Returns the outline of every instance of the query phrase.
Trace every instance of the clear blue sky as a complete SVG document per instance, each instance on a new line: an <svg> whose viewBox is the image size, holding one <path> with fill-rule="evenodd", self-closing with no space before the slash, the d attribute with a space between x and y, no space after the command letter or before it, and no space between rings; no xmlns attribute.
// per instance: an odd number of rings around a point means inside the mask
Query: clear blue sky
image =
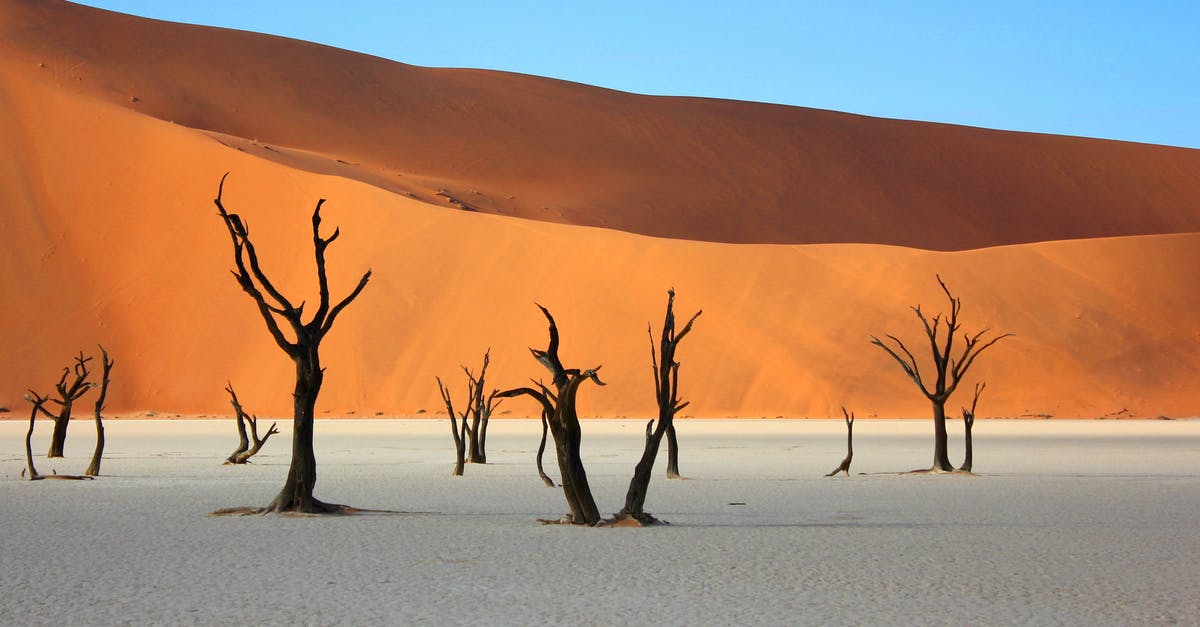
<svg viewBox="0 0 1200 627"><path fill-rule="evenodd" d="M323 43L417 65L498 69L552 77L640 93L717 97L815 107L886 117L935 121L985 127L1117 139L1200 148L1200 0L1055 1L917 0L886 2L867 0L763 1L759 0L604 2L545 0L456 2L452 1L312 0L85 0L85 4L161 19L258 31Z"/></svg>

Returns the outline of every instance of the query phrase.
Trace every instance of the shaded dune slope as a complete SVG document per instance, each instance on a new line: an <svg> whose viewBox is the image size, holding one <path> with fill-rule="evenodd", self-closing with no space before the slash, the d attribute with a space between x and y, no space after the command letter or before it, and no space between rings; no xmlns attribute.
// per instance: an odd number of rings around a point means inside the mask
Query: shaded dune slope
<svg viewBox="0 0 1200 627"><path fill-rule="evenodd" d="M459 364L473 365L490 345L496 386L520 385L542 373L525 348L545 343L545 325L533 302L546 304L559 317L567 366L603 366L608 387L583 391L580 409L589 416L642 416L653 410L646 323L659 323L667 287L678 289L680 313L706 310L680 351L682 388L694 416L829 416L843 403L865 416L927 416L928 406L867 335L888 332L921 344L909 305L944 306L932 275L940 272L964 300L967 331L987 326L1019 334L985 354L974 374L989 381L984 415L1199 414L1200 343L1200 234L1190 233L1187 183L1197 180L1196 151L896 122L784 107L635 96L541 79L485 72L425 70L276 38L155 23L60 4L0 0L0 61L0 279L0 405L23 411L24 388L48 389L72 354L102 341L119 360L109 401L113 411L229 413L222 387L230 380L253 412L288 414L291 369L229 273L232 253L211 201L221 174L230 171L226 204L247 219L268 270L286 293L314 295L308 218L318 197L328 198L324 224L343 232L329 253L334 295L344 293L368 266L375 279L327 338L323 359L329 373L319 407L334 414L411 413L439 409L434 374L457 381ZM1013 167L1053 179L1040 162L1079 153L1101 171L1062 187L1159 190L1155 205L1092 206L1089 220L1067 221L1048 209L993 233L986 179L945 186L980 210L969 219L935 195L917 209L957 217L938 228L917 228L882 209L861 220L845 207L827 213L785 202L760 207L739 202L814 184L800 161L766 153L754 136L798 124L871 160L879 130L924 139L893 160L998 158L970 141L1011 145ZM719 183L676 168L704 157L692 144L673 144L704 115L718 116L731 131L720 141L753 147L715 154L705 167L722 164ZM547 123L608 143L610 126L640 115L652 125L629 130L655 158L631 162L621 147L602 154L544 132ZM338 84L368 71L421 92L386 120L372 117L374 92L344 93ZM510 108L465 110L450 84L468 92L542 100L541 118ZM521 203L536 193L578 204L553 219L519 220ZM272 65L302 53L332 69L293 95L302 80ZM803 199L885 193L853 178L796 193ZM511 201L475 212L435 206L438 190ZM56 45L63 55L93 55L76 76L59 57L36 58ZM226 99L221 75L260 71ZM964 241L1003 243L1021 244L942 253ZM879 245L900 237L927 241L926 250ZM785 228L821 236L785 244L712 242L792 241ZM241 69L220 63L229 50L248 57ZM149 40L162 42L168 60L152 63ZM811 160L813 167L835 167L837 151ZM906 178L879 166L880 186ZM617 229L582 228L589 220L604 219ZM513 401L512 415L529 415L535 408ZM640 198L647 209L630 208L621 198ZM671 204L676 194L708 203ZM575 117L559 119L566 101ZM171 117L187 108L196 118Z"/></svg>
<svg viewBox="0 0 1200 627"><path fill-rule="evenodd" d="M421 68L304 42L242 32L151 21L51 0L0 1L0 51L21 71L162 120L226 135L231 144L293 167L346 176L439 205L568 224L599 226L652 236L741 243L878 243L944 251L1062 239L1200 231L1200 151L1145 145L881 119L810 109L718 100L641 96L531 76L486 71Z"/></svg>

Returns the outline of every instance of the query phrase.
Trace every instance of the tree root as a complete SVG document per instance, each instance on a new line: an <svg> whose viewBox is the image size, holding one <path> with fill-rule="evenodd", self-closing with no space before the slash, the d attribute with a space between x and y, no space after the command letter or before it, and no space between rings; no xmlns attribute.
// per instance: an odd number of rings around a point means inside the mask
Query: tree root
<svg viewBox="0 0 1200 627"><path fill-rule="evenodd" d="M631 527L640 528L652 526L656 526L671 525L667 521L659 519L647 513L631 514L623 512L614 514L612 518L602 521L596 526L611 527Z"/></svg>
<svg viewBox="0 0 1200 627"><path fill-rule="evenodd" d="M930 468L918 469L905 472L898 474L913 475L929 474L944 475L954 475L977 476L972 471L959 469L944 470L934 467Z"/></svg>
<svg viewBox="0 0 1200 627"><path fill-rule="evenodd" d="M267 507L241 507L223 508L210 512L208 516L219 517L229 517L277 515L291 517L313 517L345 515L402 514L427 513L429 512L407 512L392 510L358 508L350 506L326 504L322 503L323 509L315 511L300 511L293 509L278 510Z"/></svg>

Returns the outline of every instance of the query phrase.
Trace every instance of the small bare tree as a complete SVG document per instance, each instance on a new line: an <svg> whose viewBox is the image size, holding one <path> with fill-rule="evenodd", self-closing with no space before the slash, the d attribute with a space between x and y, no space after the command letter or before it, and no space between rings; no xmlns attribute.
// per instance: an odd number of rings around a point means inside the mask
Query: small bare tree
<svg viewBox="0 0 1200 627"><path fill-rule="evenodd" d="M22 471L22 475L28 474L29 480L33 481L46 479L75 480L93 479L93 476L69 475L60 475L53 471L51 475L43 475L39 474L33 462L32 447L31 441L35 426L36 418L39 413L47 413L44 407L45 403L50 399L29 389L24 398L31 403L31 413L25 443L27 468Z"/></svg>
<svg viewBox="0 0 1200 627"><path fill-rule="evenodd" d="M962 408L962 412L965 430L964 434L965 440L965 451L963 464L960 466L959 470L971 473L973 464L973 452L972 431L978 401L981 394L986 387L986 383L982 382L975 385L974 395L970 409Z"/></svg>
<svg viewBox="0 0 1200 627"><path fill-rule="evenodd" d="M94 406L94 417L97 435L93 456L87 469L84 474L91 477L99 475L105 443L105 434L102 419L102 413L106 400L110 379L111 370L114 364L103 345L99 346L102 356L102 368L100 390Z"/></svg>
<svg viewBox="0 0 1200 627"><path fill-rule="evenodd" d="M456 462L451 476L463 476L466 458L468 419L468 412L462 412L461 417L461 424L454 408L451 395L439 377L435 377L450 419L451 432L456 450Z"/></svg>
<svg viewBox="0 0 1200 627"><path fill-rule="evenodd" d="M530 349L533 357L551 373L553 390L536 381L537 389L528 387L510 389L496 394L500 399L526 395L538 401L542 408L544 422L554 439L564 495L571 513L558 522L587 525L597 525L601 519L589 486L586 473L580 455L581 433L576 407L576 398L579 387L587 380L604 385L597 375L598 367L584 371L564 368L558 355L559 335L554 318L546 308L538 305L549 324L549 344L546 350ZM543 430L543 445L539 450L539 472L540 468L540 451L544 450L545 434Z"/></svg>
<svg viewBox="0 0 1200 627"><path fill-rule="evenodd" d="M53 420L53 429L47 458L63 458L67 430L73 409L73 404L96 385L87 381L90 374L88 364L93 358L80 352L73 367L65 367L59 381L55 386L58 396L48 400L60 406L57 415L50 413L43 404L41 411ZM72 380L68 384L68 378L73 376Z"/></svg>
<svg viewBox="0 0 1200 627"><path fill-rule="evenodd" d="M260 437L257 427L258 417L247 413L242 406L230 382L225 389L229 393L232 407L234 409L239 438L239 445L225 460L224 464L245 464L249 462L250 458L257 454L271 435L278 433L275 421L271 424L266 433ZM247 424L249 428L249 437L247 431Z"/></svg>
<svg viewBox="0 0 1200 627"><path fill-rule="evenodd" d="M922 325L930 346L934 367L934 378L931 382L922 375L916 358L900 339L890 334L885 336L895 345L895 349L875 336L871 335L871 343L879 347L890 355L932 404L934 427L934 460L932 470L938 472L949 472L954 470L948 457L945 404L980 354L997 342L1013 334L1007 333L982 343L982 338L991 330L986 328L973 335L963 334L964 345L960 354L956 357L953 352L956 335L962 326L959 320L962 307L960 300L953 295L938 275L937 280L949 302L950 311L945 320L941 313L928 320L919 305L912 308ZM939 330L944 320L945 326L944 337L939 338Z"/></svg>
<svg viewBox="0 0 1200 627"><path fill-rule="evenodd" d="M853 457L853 425L855 417L853 412L848 412L844 406L841 409L843 413L846 426L847 426L847 454L838 467L824 476L828 477L832 477L843 471L849 477L849 471Z"/></svg>
<svg viewBox="0 0 1200 627"><path fill-rule="evenodd" d="M673 431L673 420L676 414L689 404L680 400L678 396L678 376L680 364L675 358L675 352L679 343L691 330L693 324L702 312L697 311L677 333L673 308L675 293L673 289L668 292L665 318L657 351L652 330L649 324L647 329L649 337L658 412L657 423L653 420L647 422L643 454L636 467L628 489L624 509L615 516L615 520L633 519L642 524L654 524L660 521L643 510L654 463L664 435Z"/></svg>
<svg viewBox="0 0 1200 627"><path fill-rule="evenodd" d="M228 213L221 202L226 173L221 179L215 203L233 244L235 268L232 273L243 290L252 298L273 339L295 364L296 372L294 392L294 421L291 462L284 486L268 506L256 509L239 508L215 512L221 514L254 512L343 513L352 509L345 506L326 503L312 497L317 475L313 443L315 405L324 379L324 368L320 365L319 346L339 315L363 290L372 275L368 269L351 293L334 305L331 301L326 271L326 249L341 233L336 229L328 239L320 235L320 211L325 200L318 200L312 216L312 235L319 296L316 310L308 322L303 322L305 303L295 305L277 289L261 268L257 254L244 221L236 214ZM292 338L287 337L280 324L280 318L290 327Z"/></svg>

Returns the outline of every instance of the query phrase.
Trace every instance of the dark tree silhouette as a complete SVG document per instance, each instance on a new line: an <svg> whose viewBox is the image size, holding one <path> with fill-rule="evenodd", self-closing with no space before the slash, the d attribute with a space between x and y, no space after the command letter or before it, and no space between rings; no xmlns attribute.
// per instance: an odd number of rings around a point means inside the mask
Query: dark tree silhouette
<svg viewBox="0 0 1200 627"><path fill-rule="evenodd" d="M676 414L690 403L680 401L678 394L678 375L680 364L675 358L675 352L679 343L691 330L693 324L702 311L695 313L681 330L676 332L673 304L675 291L669 290L665 317L657 352L651 326L647 329L649 337L658 412L657 423L653 420L647 422L643 454L636 467L628 489L624 508L615 516L615 520L632 519L642 524L653 524L660 521L643 510L654 463L664 435L673 430L673 420Z"/></svg>
<svg viewBox="0 0 1200 627"><path fill-rule="evenodd" d="M468 419L468 412L463 412L459 423L459 416L455 411L450 393L439 377L435 377L450 419L451 432L456 450L456 462L451 476L463 476L466 458Z"/></svg>
<svg viewBox="0 0 1200 627"><path fill-rule="evenodd" d="M915 357L900 339L890 334L885 336L895 344L894 349L876 336L871 335L871 343L881 348L890 355L932 404L934 427L934 458L932 471L949 472L954 470L948 458L945 404L980 354L1000 340L1013 334L1004 334L981 343L982 338L991 330L986 328L973 335L963 334L964 345L957 358L953 353L955 338L961 327L959 319L962 307L960 300L952 295L945 283L937 276L938 282L950 303L950 312L945 319L941 313L929 320L918 305L912 308L922 325L928 340L933 360L935 377L931 383L922 375ZM939 338L939 330L944 321L945 325L944 338Z"/></svg>
<svg viewBox="0 0 1200 627"><path fill-rule="evenodd" d="M853 412L848 413L844 405L841 409L843 413L845 422L847 427L847 454L838 467L824 476L828 477L832 477L843 471L849 477L849 471L853 457L853 425L855 417Z"/></svg>
<svg viewBox="0 0 1200 627"><path fill-rule="evenodd" d="M335 513L349 511L346 506L325 503L312 496L316 480L316 463L313 445L315 406L324 377L324 369L320 366L319 346L339 315L363 291L371 276L371 270L365 273L350 294L332 305L326 271L325 249L341 234L337 228L328 239L320 235L320 211L325 199L317 201L312 217L313 243L319 293L317 308L307 323L302 320L305 304L295 305L276 288L263 271L246 226L237 214L228 213L221 202L226 173L221 179L215 204L231 238L234 254L235 268L232 273L243 290L253 299L273 339L295 364L296 372L294 392L294 421L291 462L284 486L270 504L255 512ZM281 327L279 318L288 324L294 339L290 339Z"/></svg>
<svg viewBox="0 0 1200 627"><path fill-rule="evenodd" d="M32 448L31 442L37 415L41 413L52 415L47 412L44 407L49 398L33 391L29 390L24 398L31 403L31 413L25 443L27 468L21 472L22 476L28 473L28 478L32 481L47 479L76 480L93 479L93 476L67 475L60 475L55 472L51 475L40 475L37 471L33 461Z"/></svg>
<svg viewBox="0 0 1200 627"><path fill-rule="evenodd" d="M225 460L224 464L243 464L248 463L250 458L257 454L271 435L278 433L275 421L271 424L266 433L260 437L257 427L258 417L247 413L242 406L231 383L227 383L226 390L231 398L231 404L234 409L239 438L239 445ZM247 424L249 428L249 437L247 433Z"/></svg>
<svg viewBox="0 0 1200 627"><path fill-rule="evenodd" d="M536 389L528 387L510 389L496 394L499 399L527 395L538 401L542 408L544 425L552 435L555 443L563 491L571 512L559 522L588 525L597 525L601 519L589 486L585 470L580 457L581 430L576 409L576 398L579 387L589 379L600 385L605 385L597 376L598 367L584 371L564 368L558 355L559 335L554 318L546 308L538 305L549 324L549 344L546 350L530 349L532 356L551 373L553 390L538 381ZM544 450L545 434L543 430L543 446L539 450L539 472L546 478L540 467L540 451Z"/></svg>
<svg viewBox="0 0 1200 627"><path fill-rule="evenodd" d="M488 424L491 416L502 400L498 395L500 390L495 389L485 396L486 376L490 360L490 348L485 354L478 378L468 367L462 367L468 379L467 408L460 414L455 413L449 391L439 377L435 377L442 397L449 414L451 425L451 432L456 446L456 466L451 476L462 476L464 463L486 463L486 437Z"/></svg>
<svg viewBox="0 0 1200 627"><path fill-rule="evenodd" d="M47 458L62 458L64 450L68 424L71 418L74 403L96 385L87 381L90 374L88 364L93 357L86 357L80 352L73 367L65 367L59 381L55 386L58 396L48 400L60 407L57 415L50 413L43 404L41 411L53 420L53 428L49 450L47 454ZM73 378L69 384L68 379L73 374Z"/></svg>
<svg viewBox="0 0 1200 627"><path fill-rule="evenodd" d="M973 464L973 452L972 431L978 401L981 394L986 387L986 383L982 382L975 385L974 395L970 409L962 408L962 412L965 429L965 451L963 464L960 466L959 470L971 473Z"/></svg>
<svg viewBox="0 0 1200 627"><path fill-rule="evenodd" d="M91 461L84 474L91 477L99 476L105 442L105 434L102 419L102 415L109 385L111 370L114 364L106 350L101 344L102 364L100 391L94 406L94 418L97 432L96 443Z"/></svg>

